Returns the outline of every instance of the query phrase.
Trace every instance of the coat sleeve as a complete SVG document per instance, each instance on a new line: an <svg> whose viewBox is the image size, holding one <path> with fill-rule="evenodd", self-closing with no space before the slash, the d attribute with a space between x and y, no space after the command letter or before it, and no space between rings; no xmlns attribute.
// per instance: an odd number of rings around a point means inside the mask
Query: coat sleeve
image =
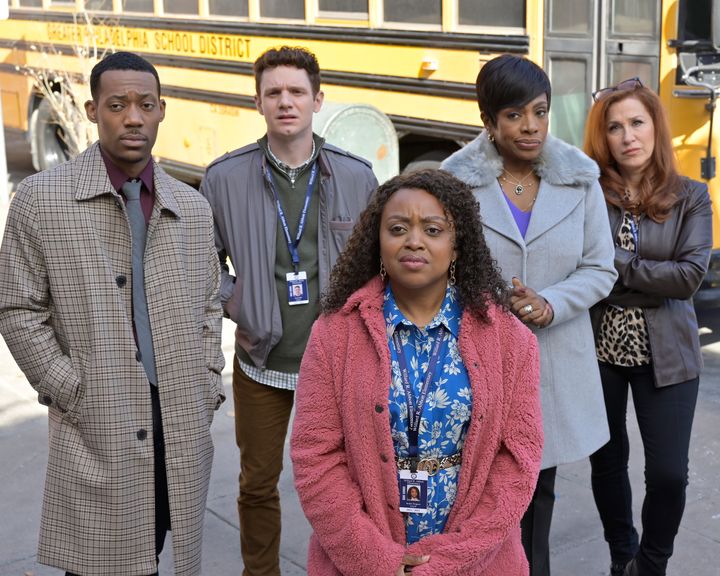
<svg viewBox="0 0 720 576"><path fill-rule="evenodd" d="M39 402L67 413L69 418L73 418L81 396L80 378L70 355L63 351L57 339L53 326L51 289L43 249L43 242L36 201L32 186L23 181L18 188L9 210L0 255L0 330L12 355L32 386L38 393Z"/></svg>
<svg viewBox="0 0 720 576"><path fill-rule="evenodd" d="M291 438L291 455L297 492L304 511L320 544L338 570L346 576L391 575L400 565L405 548L381 532L363 508L363 499L359 487L350 476L344 445L343 424L335 391L338 387L338 377L329 361L326 348L331 344L332 334L327 328L326 319L321 317L314 326L301 364L295 402L296 411Z"/></svg>
<svg viewBox="0 0 720 576"><path fill-rule="evenodd" d="M651 260L619 247L615 248L615 265L619 273L620 279L626 287L642 292L668 298L685 299L690 298L700 286L708 267L712 245L712 208L706 184L695 183L691 192L673 255L666 260Z"/></svg>
<svg viewBox="0 0 720 576"><path fill-rule="evenodd" d="M563 280L540 291L541 295L552 305L554 313L553 326L570 319L586 311L593 305L609 294L617 276L613 263L614 248L603 193L598 183L594 183L588 191L584 205L585 209L583 235L583 250L581 259L576 269Z"/></svg>
<svg viewBox="0 0 720 576"><path fill-rule="evenodd" d="M207 280L204 323L203 328L203 348L204 356L211 380L211 387L218 401L215 409L219 408L220 404L225 400L225 395L221 375L225 362L222 347L222 321L223 313L219 293L221 274L213 233L212 214L208 208L205 251L207 264Z"/></svg>
<svg viewBox="0 0 720 576"><path fill-rule="evenodd" d="M516 341L516 354L509 352L508 357L515 356L513 361L507 360L503 376L505 388L508 392L508 407L499 449L491 463L478 505L458 530L428 537L409 547L408 554L430 554L430 562L412 569L414 576L430 576L438 574L473 574L483 572L512 533L517 530L534 492L542 457L543 436L539 388L539 354L535 337L528 334L525 342Z"/></svg>
<svg viewBox="0 0 720 576"><path fill-rule="evenodd" d="M229 259L225 243L227 236L222 224L223 220L223 215L217 212L219 209L216 205L214 192L214 188L220 184L216 182L217 179L211 169L208 169L201 183L199 190L202 195L207 199L211 206L214 216L214 242L216 251L220 266L220 278L219 293L222 306L232 297L234 290L235 277L230 272L228 263Z"/></svg>
<svg viewBox="0 0 720 576"><path fill-rule="evenodd" d="M646 293L636 290L630 289L624 286L619 279L615 284L610 294L604 300L605 303L625 307L633 307L656 308L662 305L665 301L665 297L655 294Z"/></svg>

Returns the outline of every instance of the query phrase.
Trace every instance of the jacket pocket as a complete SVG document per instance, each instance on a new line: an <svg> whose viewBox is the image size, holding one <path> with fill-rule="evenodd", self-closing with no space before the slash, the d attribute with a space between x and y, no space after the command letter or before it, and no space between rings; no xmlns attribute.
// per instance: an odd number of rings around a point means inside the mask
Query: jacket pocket
<svg viewBox="0 0 720 576"><path fill-rule="evenodd" d="M329 223L329 227L330 233L335 250L335 259L344 248L353 230L355 223L353 220L331 220Z"/></svg>

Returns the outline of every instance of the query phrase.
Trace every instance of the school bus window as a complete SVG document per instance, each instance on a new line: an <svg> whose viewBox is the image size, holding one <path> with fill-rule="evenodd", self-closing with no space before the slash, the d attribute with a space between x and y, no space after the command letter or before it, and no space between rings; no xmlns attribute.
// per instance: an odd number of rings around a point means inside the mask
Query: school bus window
<svg viewBox="0 0 720 576"><path fill-rule="evenodd" d="M583 3L576 0L552 0L550 8L550 12L548 20L550 30L553 34L573 36L579 35L584 36L590 33L590 27L592 20L592 3Z"/></svg>
<svg viewBox="0 0 720 576"><path fill-rule="evenodd" d="M76 4L75 0L52 0L51 3L51 7L57 6L68 7L74 7Z"/></svg>
<svg viewBox="0 0 720 576"><path fill-rule="evenodd" d="M248 17L248 0L210 0L209 5L209 12L211 15L228 16L237 16Z"/></svg>
<svg viewBox="0 0 720 576"><path fill-rule="evenodd" d="M85 0L84 6L86 10L95 11L112 11L112 0Z"/></svg>
<svg viewBox="0 0 720 576"><path fill-rule="evenodd" d="M198 4L197 0L164 0L164 12L167 14L175 14L198 15Z"/></svg>
<svg viewBox="0 0 720 576"><path fill-rule="evenodd" d="M41 8L42 6L42 0L19 0L19 6L22 7L36 7Z"/></svg>
<svg viewBox="0 0 720 576"><path fill-rule="evenodd" d="M691 0L681 0L679 4L678 13L678 40L683 41L712 41L711 29L712 19L711 0L692 0L693 5L691 10L689 5Z"/></svg>
<svg viewBox="0 0 720 576"><path fill-rule="evenodd" d="M614 60L612 63L610 85L614 85L625 79L630 78L638 77L644 85L656 89L656 83L653 79L653 69L650 63L640 60L636 61L630 60Z"/></svg>
<svg viewBox="0 0 720 576"><path fill-rule="evenodd" d="M304 2L297 1L289 2L286 0L261 0L260 5L260 11L261 17L291 19L305 19L305 15Z"/></svg>
<svg viewBox="0 0 720 576"><path fill-rule="evenodd" d="M384 19L389 22L394 22L418 24L441 24L441 0L386 0L384 4Z"/></svg>
<svg viewBox="0 0 720 576"><path fill-rule="evenodd" d="M368 15L368 0L320 0L319 5L319 10L325 12L348 13L364 15Z"/></svg>
<svg viewBox="0 0 720 576"><path fill-rule="evenodd" d="M458 7L458 21L461 26L495 26L525 28L525 0L488 0L481 2L474 0L459 0Z"/></svg>
<svg viewBox="0 0 720 576"><path fill-rule="evenodd" d="M124 0L123 5L124 12L129 12L152 13L154 12L153 0Z"/></svg>
<svg viewBox="0 0 720 576"><path fill-rule="evenodd" d="M652 36L656 35L656 22L658 19L658 11L660 3L655 0L615 0L613 3L613 32L620 34L632 34Z"/></svg>

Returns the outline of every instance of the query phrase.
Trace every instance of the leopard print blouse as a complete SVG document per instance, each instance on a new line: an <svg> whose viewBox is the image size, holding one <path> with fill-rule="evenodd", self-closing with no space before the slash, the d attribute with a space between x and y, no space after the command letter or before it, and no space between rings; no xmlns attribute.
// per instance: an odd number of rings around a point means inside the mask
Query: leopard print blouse
<svg viewBox="0 0 720 576"><path fill-rule="evenodd" d="M596 353L599 361L615 365L628 367L633 366L648 365L651 361L651 357L647 326L642 308L638 307L631 307L625 308L610 304L603 315L596 343ZM628 250L635 251L635 242L632 232L632 214L626 211L618 233L618 242L621 247Z"/></svg>

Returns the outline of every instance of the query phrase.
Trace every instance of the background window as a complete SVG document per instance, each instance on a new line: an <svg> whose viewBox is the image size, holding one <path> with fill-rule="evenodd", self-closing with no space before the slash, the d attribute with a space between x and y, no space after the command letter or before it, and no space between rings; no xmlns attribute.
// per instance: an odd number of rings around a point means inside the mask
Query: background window
<svg viewBox="0 0 720 576"><path fill-rule="evenodd" d="M660 3L655 0L615 0L613 8L613 32L617 34L632 34L654 36L656 29L656 22L659 21L658 12Z"/></svg>
<svg viewBox="0 0 720 576"><path fill-rule="evenodd" d="M525 0L486 0L482 2L475 0L459 0L458 8L459 14L459 24L465 26L499 26L525 28Z"/></svg>
<svg viewBox="0 0 720 576"><path fill-rule="evenodd" d="M198 0L165 0L164 5L164 12L168 14L191 14L195 15L198 14Z"/></svg>
<svg viewBox="0 0 720 576"><path fill-rule="evenodd" d="M419 24L441 24L441 0L386 0L384 4L384 19L389 22L397 22Z"/></svg>
<svg viewBox="0 0 720 576"><path fill-rule="evenodd" d="M153 4L153 0L123 0L123 6L124 12L134 12L153 13L154 9Z"/></svg>
<svg viewBox="0 0 720 576"><path fill-rule="evenodd" d="M305 19L305 15L304 2L296 0L291 1L285 0L261 0L260 12L262 17L293 19Z"/></svg>
<svg viewBox="0 0 720 576"><path fill-rule="evenodd" d="M112 11L112 0L85 0L85 10L91 10Z"/></svg>
<svg viewBox="0 0 720 576"><path fill-rule="evenodd" d="M366 14L368 13L368 0L320 0L319 5L319 11L359 13Z"/></svg>
<svg viewBox="0 0 720 576"><path fill-rule="evenodd" d="M20 0L18 4L22 7L42 7L42 0Z"/></svg>
<svg viewBox="0 0 720 576"><path fill-rule="evenodd" d="M210 0L209 5L209 12L211 15L234 16L248 17L248 0Z"/></svg>
<svg viewBox="0 0 720 576"><path fill-rule="evenodd" d="M590 34L590 27L592 20L592 11L593 7L592 3L577 2L577 0L554 0L550 8L550 12L549 23L553 34L578 35L586 35Z"/></svg>

